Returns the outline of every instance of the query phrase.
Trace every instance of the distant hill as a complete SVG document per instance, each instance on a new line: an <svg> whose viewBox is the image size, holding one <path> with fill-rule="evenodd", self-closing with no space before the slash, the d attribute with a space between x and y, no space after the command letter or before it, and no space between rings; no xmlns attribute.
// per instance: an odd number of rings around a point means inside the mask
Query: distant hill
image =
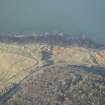
<svg viewBox="0 0 105 105"><path fill-rule="evenodd" d="M19 43L32 43L36 42L41 43L47 43L51 45L55 45L66 46L73 46L77 45L75 46L80 46L88 48L92 48L99 49L105 48L105 46L101 44L98 44L92 40L88 38L78 37L77 36L63 35L55 34L51 35L53 34L49 34L47 35L43 35L31 36L33 35L29 36L22 35L12 36L0 36L0 42L10 43L14 42Z"/></svg>

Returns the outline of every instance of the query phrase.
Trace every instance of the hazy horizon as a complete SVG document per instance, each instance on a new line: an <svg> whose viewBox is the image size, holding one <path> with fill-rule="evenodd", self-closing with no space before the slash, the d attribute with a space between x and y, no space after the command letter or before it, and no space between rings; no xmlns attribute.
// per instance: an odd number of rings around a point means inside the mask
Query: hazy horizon
<svg viewBox="0 0 105 105"><path fill-rule="evenodd" d="M0 32L30 32L28 31L32 32L37 31L37 32L46 31L55 31L53 30L61 31L69 33L74 33L78 35L78 33L87 33L88 36L93 38L97 40L98 41L104 42L105 36L105 11L104 13L105 8L104 3L105 5L105 0L42 0L0 0Z"/></svg>

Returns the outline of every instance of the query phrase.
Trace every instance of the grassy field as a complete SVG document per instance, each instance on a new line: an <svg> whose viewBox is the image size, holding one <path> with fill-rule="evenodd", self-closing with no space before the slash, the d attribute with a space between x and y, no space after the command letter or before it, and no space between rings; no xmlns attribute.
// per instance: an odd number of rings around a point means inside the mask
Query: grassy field
<svg viewBox="0 0 105 105"><path fill-rule="evenodd" d="M16 43L10 44L0 43L0 91L1 91L14 83L19 83L19 81L21 81L25 76L29 74L30 70L31 70L41 65L40 54L40 48L42 47L37 44L33 44L35 45L31 44L24 45L14 44Z"/></svg>
<svg viewBox="0 0 105 105"><path fill-rule="evenodd" d="M74 47L68 48L60 47L60 48L56 46L53 50L52 53L53 53L52 56L53 60L54 58L55 63L68 63L66 64L70 63L68 64L82 65L94 65L95 64L91 58L91 52L93 51L87 50L89 49Z"/></svg>

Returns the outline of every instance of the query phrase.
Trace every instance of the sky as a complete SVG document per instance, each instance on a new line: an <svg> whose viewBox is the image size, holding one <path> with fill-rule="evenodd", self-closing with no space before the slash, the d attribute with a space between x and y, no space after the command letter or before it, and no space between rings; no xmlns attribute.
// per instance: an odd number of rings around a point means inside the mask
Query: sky
<svg viewBox="0 0 105 105"><path fill-rule="evenodd" d="M82 32L87 33L88 36L93 37L93 38L104 42L105 38L105 0L0 0L0 32L12 32L39 31L61 31L71 33L76 33L78 36L78 33Z"/></svg>

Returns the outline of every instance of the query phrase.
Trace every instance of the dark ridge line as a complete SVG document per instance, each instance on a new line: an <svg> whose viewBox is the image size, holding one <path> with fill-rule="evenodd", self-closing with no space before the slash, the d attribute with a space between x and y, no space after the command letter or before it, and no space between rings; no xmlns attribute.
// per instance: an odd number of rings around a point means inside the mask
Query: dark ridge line
<svg viewBox="0 0 105 105"><path fill-rule="evenodd" d="M55 35L48 34L50 35L46 35L32 36L21 36L23 37L19 36L21 37L17 36L0 36L0 42L9 43L16 43L20 44L35 43L46 43L50 45L55 45L66 46L70 46L75 45L73 46L77 45L75 46L81 46L89 48L101 49L105 49L105 46L101 44L98 44L92 40L88 38L78 37L74 36L74 38L72 35L72 37L69 35L63 35L61 36L57 34Z"/></svg>

